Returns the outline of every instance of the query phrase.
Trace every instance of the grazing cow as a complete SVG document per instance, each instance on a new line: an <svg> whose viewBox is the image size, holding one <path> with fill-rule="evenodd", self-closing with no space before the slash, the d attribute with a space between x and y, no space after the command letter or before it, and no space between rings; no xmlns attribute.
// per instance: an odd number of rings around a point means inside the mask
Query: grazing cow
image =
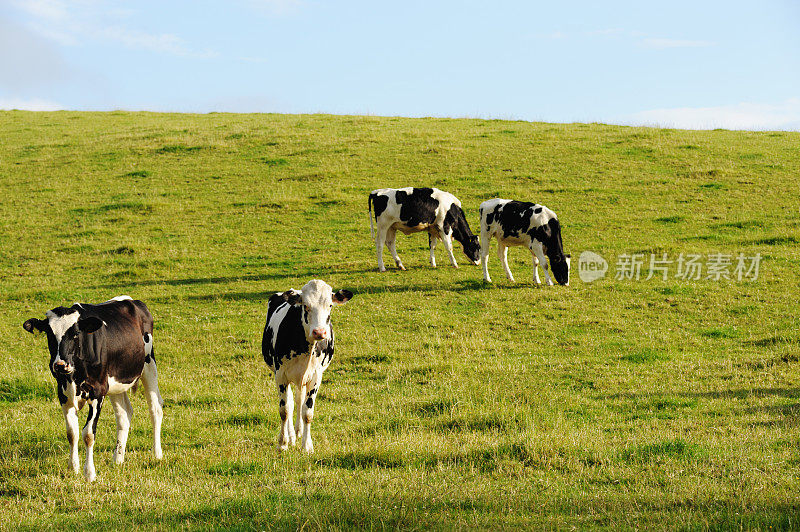
<svg viewBox="0 0 800 532"><path fill-rule="evenodd" d="M282 421L278 439L278 447L282 451L295 444L297 436L302 436L303 451L313 453L310 427L313 417L315 399L320 387L323 373L330 363L334 352L334 336L330 314L333 306L346 303L354 295L348 290L338 290L335 294L328 284L320 280L311 280L299 291L293 289L272 295L268 302L267 317L262 340L262 353L266 363L274 373L279 395L279 413ZM295 385L297 418L293 428L292 424L293 418L292 391L291 385Z"/></svg>
<svg viewBox="0 0 800 532"><path fill-rule="evenodd" d="M554 285L547 270L549 261L554 277L559 284L569 285L570 255L564 255L560 225L555 213L543 205L504 199L491 199L480 204L480 236L481 258L484 280L491 283L488 271L488 259L490 238L496 237L498 242L498 256L508 280L515 281L507 263L507 248L511 246L527 246L533 255L533 277L536 284L540 283L537 266L541 264L548 285Z"/></svg>
<svg viewBox="0 0 800 532"><path fill-rule="evenodd" d="M50 355L50 370L57 382L57 392L67 426L67 437L70 447L69 465L78 474L80 467L78 452L78 412L87 402L90 410L81 435L86 445L85 478L91 482L96 478L93 453L97 424L104 398L108 396L114 408L117 428L117 443L114 455L116 464L123 463L132 413L132 407L126 391L136 388L140 379L144 386L154 430L153 448L156 459L162 459L160 439L163 402L158 389L156 364L153 352L153 318L144 303L126 296L120 296L99 304L76 303L71 308L57 307L47 312L45 321L34 318L25 321L23 328L30 333L41 332L46 333Z"/></svg>
<svg viewBox="0 0 800 532"><path fill-rule="evenodd" d="M379 189L371 192L368 199L368 209L371 213L374 206L374 214L377 231L374 227L371 215L370 224L376 247L379 271L386 271L383 260L383 246L385 242L400 271L405 269L395 248L395 240L397 229L406 234L424 231L429 232L430 260L432 267L436 267L434 251L437 238L442 240L453 266L458 268L452 247L452 238L461 243L465 255L477 266L480 248L477 237L471 232L458 198L449 193L433 188L415 188L408 187L399 189Z"/></svg>

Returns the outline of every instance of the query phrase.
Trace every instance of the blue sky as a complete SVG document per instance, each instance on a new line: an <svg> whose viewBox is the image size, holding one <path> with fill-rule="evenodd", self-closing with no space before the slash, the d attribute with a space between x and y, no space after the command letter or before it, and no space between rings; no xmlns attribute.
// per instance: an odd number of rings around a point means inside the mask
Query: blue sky
<svg viewBox="0 0 800 532"><path fill-rule="evenodd" d="M560 122L599 122L696 128L769 129L800 129L800 1L584 1L562 2L503 1L412 1L232 0L226 1L0 0L0 108L103 110L278 112L503 118Z"/></svg>

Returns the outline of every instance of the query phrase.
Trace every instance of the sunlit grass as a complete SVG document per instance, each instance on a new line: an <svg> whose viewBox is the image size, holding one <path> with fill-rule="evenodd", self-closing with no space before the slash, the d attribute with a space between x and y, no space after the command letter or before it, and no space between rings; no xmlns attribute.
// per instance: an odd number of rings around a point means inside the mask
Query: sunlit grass
<svg viewBox="0 0 800 532"><path fill-rule="evenodd" d="M630 528L796 528L800 511L800 388L797 307L800 229L797 214L800 134L711 131L705 132L501 121L276 115L1 112L0 119L0 322L6 362L0 384L0 525L6 528L313 528L317 529L587 527ZM152 460L148 414L142 397L133 397L135 414L124 467L113 467L114 432L110 408L101 414L95 456L99 480L91 485L67 472L67 442L47 362L45 341L25 333L20 324L57 305L104 300L123 293L147 301L156 320L155 347L165 405L162 464ZM439 269L429 268L426 237L399 238L398 250L410 271L377 273L366 209L366 194L375 187L436 186L459 196L475 231L479 202L495 196L541 202L558 212L574 266L571 287L534 288L528 251L513 249L508 253L517 284L505 280L494 252L490 254L491 286L458 250L459 270L447 266L440 246ZM277 396L259 350L269 294L301 285L314 276L355 293L354 300L333 312L338 350L321 386L314 424L315 456L276 452ZM655 279L615 280L616 258L623 254L719 253L763 256L758 281ZM587 285L577 277L577 256L586 249L603 255L611 266L607 278Z"/></svg>

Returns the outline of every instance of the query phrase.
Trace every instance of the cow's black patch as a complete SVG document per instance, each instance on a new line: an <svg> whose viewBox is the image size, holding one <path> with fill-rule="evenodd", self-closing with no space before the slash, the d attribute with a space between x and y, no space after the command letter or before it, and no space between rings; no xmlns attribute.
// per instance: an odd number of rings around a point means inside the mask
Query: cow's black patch
<svg viewBox="0 0 800 532"><path fill-rule="evenodd" d="M286 401L284 399L280 399L279 404L280 407L284 407L286 405Z"/></svg>
<svg viewBox="0 0 800 532"><path fill-rule="evenodd" d="M534 213L537 214L541 213L542 211L542 207L538 207L534 209Z"/></svg>
<svg viewBox="0 0 800 532"><path fill-rule="evenodd" d="M471 231L463 210L457 205L453 203L447 212L443 224L444 231L449 233L452 230L454 238L460 243L465 254L471 261L478 261L480 257L480 245L477 237Z"/></svg>
<svg viewBox="0 0 800 532"><path fill-rule="evenodd" d="M317 342L317 355L322 357L321 362L324 368L331 362L334 352L334 347L335 337L333 332L333 328L331 325L331 338L328 340Z"/></svg>
<svg viewBox="0 0 800 532"><path fill-rule="evenodd" d="M400 189L395 192L395 200L401 207L400 214L400 218L403 223L409 227L414 227L424 224L431 224L435 222L436 215L435 212L440 202L433 198L433 188L413 188L410 194Z"/></svg>
<svg viewBox="0 0 800 532"><path fill-rule="evenodd" d="M103 400L103 396L99 396L96 401L96 413L93 419L92 424L92 433L96 435L97 429L97 425L99 418L102 406Z"/></svg>
<svg viewBox="0 0 800 532"><path fill-rule="evenodd" d="M278 385L279 392L282 394L284 394L286 391L286 385L280 384L282 385Z"/></svg>
<svg viewBox="0 0 800 532"><path fill-rule="evenodd" d="M57 394L60 404L63 405L67 402L67 397L65 391L69 383L69 377L60 375L56 378L57 382Z"/></svg>
<svg viewBox="0 0 800 532"><path fill-rule="evenodd" d="M296 296L301 297L298 292L279 294L273 295L270 299L270 303L276 302L278 296L282 299L287 294L286 301L277 306L269 305L267 320L262 339L262 354L268 366L276 373L284 362L295 356L309 352L310 346L306 338L305 331L302 324L304 310L302 306L289 303ZM284 304L289 304L288 309L283 319L276 325L277 332L269 323L273 313Z"/></svg>
<svg viewBox="0 0 800 532"><path fill-rule="evenodd" d="M372 208L374 211L374 215L376 220L386 209L388 205L389 197L386 195L371 193L368 199L368 209L372 204Z"/></svg>
<svg viewBox="0 0 800 532"><path fill-rule="evenodd" d="M526 215L526 211L532 211L534 204L525 202L514 201L510 201L504 204L497 205L494 211L495 216L501 227L505 238L513 237L517 238L529 228L531 221L530 215Z"/></svg>
<svg viewBox="0 0 800 532"><path fill-rule="evenodd" d="M308 397L306 403L306 407L310 409L311 408L313 408L313 404L314 402L313 397Z"/></svg>

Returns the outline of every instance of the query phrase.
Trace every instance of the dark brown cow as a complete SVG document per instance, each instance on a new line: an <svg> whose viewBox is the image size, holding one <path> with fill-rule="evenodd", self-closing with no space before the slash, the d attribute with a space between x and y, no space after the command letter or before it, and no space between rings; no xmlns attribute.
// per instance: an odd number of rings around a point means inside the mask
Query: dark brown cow
<svg viewBox="0 0 800 532"><path fill-rule="evenodd" d="M29 319L22 325L29 333L42 332L46 334L50 353L50 370L57 382L58 395L67 426L67 436L70 446L70 465L77 474L80 467L78 452L78 410L88 403L89 411L82 435L87 448L84 469L85 478L91 482L96 478L93 456L93 449L98 418L105 396L109 397L114 408L117 428L116 464L123 462L132 413L132 409L127 392L141 381L144 386L154 430L154 453L157 460L162 458L160 439L163 402L158 389L156 364L153 352L153 319L145 304L126 296L121 296L97 305L77 303L71 307L57 307L47 312L45 320Z"/></svg>

